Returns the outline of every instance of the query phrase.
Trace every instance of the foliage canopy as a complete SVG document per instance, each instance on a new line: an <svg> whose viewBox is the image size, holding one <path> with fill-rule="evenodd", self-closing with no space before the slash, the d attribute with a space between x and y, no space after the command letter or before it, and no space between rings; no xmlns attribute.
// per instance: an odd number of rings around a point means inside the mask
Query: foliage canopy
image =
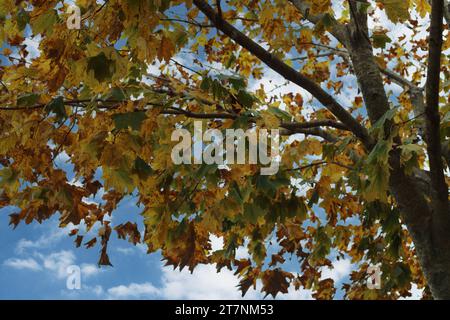
<svg viewBox="0 0 450 320"><path fill-rule="evenodd" d="M150 253L160 250L168 265L192 270L199 264L207 263L235 270L243 294L260 280L265 294L286 293L289 287L313 289L315 299L331 299L336 291L334 280L321 278L323 268L332 266L332 259L350 259L356 266L344 288L346 299L396 298L410 295L412 283L424 289L424 297L431 297L417 255L416 248L401 209L406 203L396 183L400 178L411 179L420 171L442 161L436 184L449 183L444 173L449 131L449 32L444 32L438 91L437 145L442 146L436 157L430 157L431 140L424 139L425 121L424 88L428 63L428 31L431 7L427 0L333 1L329 0L271 1L137 0L76 0L82 14L80 30L67 28L67 2L54 0L0 1L0 39L3 43L0 72L0 207L14 206L20 209L11 216L11 224L41 222L58 213L61 227L71 226L76 246L101 246L99 265L109 265L108 242L112 232L136 245L145 242ZM261 176L259 165L230 165L229 169L212 165L173 165L171 133L176 128L192 129L193 121L201 119L207 128L281 128L283 137L280 171L275 176ZM137 220L114 226L109 220L119 202L130 194L141 204L145 231L140 233ZM250 85L276 72L282 88L290 82L293 91L275 95L262 85L256 89ZM382 266L382 290L371 290L366 287L367 269L370 264ZM79 183L74 184L56 162L66 154ZM223 237L224 249L211 252L210 235ZM237 260L235 251L245 245L251 257ZM298 270L284 270L286 259L298 260ZM27 46L32 40L38 43L39 54L31 56ZM104 193L101 205L86 200L100 191ZM403 32L387 32L382 23L393 24ZM434 196L423 192L424 203L433 203ZM448 192L439 199L448 200Z"/></svg>

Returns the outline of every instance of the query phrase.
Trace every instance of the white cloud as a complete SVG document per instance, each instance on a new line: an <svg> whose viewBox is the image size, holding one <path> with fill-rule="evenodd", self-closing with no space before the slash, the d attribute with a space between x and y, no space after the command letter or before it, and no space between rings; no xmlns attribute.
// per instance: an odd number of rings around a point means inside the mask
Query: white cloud
<svg viewBox="0 0 450 320"><path fill-rule="evenodd" d="M313 300L312 293L310 290L303 289L297 290L291 286L289 289L287 294L281 294L277 296L278 299L283 300Z"/></svg>
<svg viewBox="0 0 450 320"><path fill-rule="evenodd" d="M349 259L340 259L342 260L337 260L333 261L333 267L332 269L328 268L324 268L322 271L322 279L326 279L329 278L333 279L335 283L336 283L342 280L342 279L350 274L352 267L352 265Z"/></svg>
<svg viewBox="0 0 450 320"><path fill-rule="evenodd" d="M92 264L82 264L81 267L81 273L82 277L87 277L85 278L91 277L97 275L105 269L102 269L96 265Z"/></svg>
<svg viewBox="0 0 450 320"><path fill-rule="evenodd" d="M102 286L100 285L91 286L85 284L83 282L80 290L70 290L62 289L60 293L63 298L68 299L83 299L90 298L93 294L95 297L93 298L104 298L105 294L105 292Z"/></svg>
<svg viewBox="0 0 450 320"><path fill-rule="evenodd" d="M162 275L160 281L163 286L157 287L150 282L138 283L132 283L128 285L121 285L113 287L107 290L107 298L114 299L152 299L207 300L229 300L252 299L263 299L265 294L260 292L261 287L261 283L257 283L256 290L251 288L243 298L238 288L239 279L235 276L233 271L222 269L220 273L217 273L215 265L198 265L192 274L186 268L182 271L176 270L166 267L161 267ZM309 290L302 290L296 291L292 286L287 294L279 294L276 298L285 300L296 299L304 300L313 298ZM267 299L271 299L270 295Z"/></svg>
<svg viewBox="0 0 450 320"><path fill-rule="evenodd" d="M38 271L42 269L38 262L32 258L24 259L15 258L11 258L6 260L5 260L3 264L8 267L10 267L16 269L23 270Z"/></svg>
<svg viewBox="0 0 450 320"><path fill-rule="evenodd" d="M161 281L164 287L161 288L162 296L167 299L203 299L208 300L219 299L241 299L241 295L237 287L239 281L232 271L224 269L218 274L214 265L198 265L192 274L186 269L182 271L165 268L161 269L163 273ZM249 291L245 298L252 298L257 299L259 295L253 291Z"/></svg>
<svg viewBox="0 0 450 320"><path fill-rule="evenodd" d="M121 253L125 255L130 255L134 253L135 252L134 248L130 247L117 247L116 250Z"/></svg>
<svg viewBox="0 0 450 320"><path fill-rule="evenodd" d="M52 253L46 256L38 253L35 254L42 259L44 268L53 273L57 278L62 279L67 277L67 268L71 265L75 264L76 258L72 251L63 250L61 251Z"/></svg>
<svg viewBox="0 0 450 320"><path fill-rule="evenodd" d="M116 286L111 288L107 290L109 298L116 299L130 299L147 298L151 298L159 295L160 293L159 289L155 287L150 283L146 282L141 284L133 283L127 286L123 285Z"/></svg>
<svg viewBox="0 0 450 320"><path fill-rule="evenodd" d="M50 247L60 241L64 237L68 235L71 229L73 229L73 225L71 224L64 228L61 228L55 223L50 224L48 229L49 231L40 236L37 240L31 240L22 238L18 242L15 249L17 254L22 254L28 249L40 249Z"/></svg>
<svg viewBox="0 0 450 320"><path fill-rule="evenodd" d="M68 267L72 265L76 265L76 257L72 251L64 250L58 252L54 252L48 255L45 255L38 253L35 254L42 260L44 268L49 271L53 273L58 279L62 279L66 278L68 274L67 271ZM97 275L107 269L102 269L97 266L93 264L80 264L81 276L87 278Z"/></svg>
<svg viewBox="0 0 450 320"><path fill-rule="evenodd" d="M100 296L104 293L103 287L99 285L97 285L93 287L86 286L84 286L95 294L95 295Z"/></svg>

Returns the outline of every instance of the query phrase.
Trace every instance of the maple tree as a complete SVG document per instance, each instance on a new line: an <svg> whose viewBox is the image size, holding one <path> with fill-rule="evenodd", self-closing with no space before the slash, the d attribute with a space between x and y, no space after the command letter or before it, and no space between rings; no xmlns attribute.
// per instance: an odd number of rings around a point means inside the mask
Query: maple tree
<svg viewBox="0 0 450 320"><path fill-rule="evenodd" d="M268 0L264 1L148 0L76 0L82 14L80 30L67 28L67 2L54 0L1 0L0 9L2 51L0 73L0 207L15 206L20 210L11 215L11 224L41 222L58 213L61 227L73 226L70 232L77 246L93 247L98 243L101 249L99 265L109 265L108 242L113 232L132 243L145 243L149 252L160 251L169 266L193 269L199 264L216 264L218 271L225 267L236 271L243 294L260 280L265 294L287 293L288 287L312 289L315 299L331 299L337 290L334 281L321 276L322 269L332 266L332 258L350 258L356 267L343 287L347 299L394 299L410 295L412 283L423 289L423 298L450 299L450 216L448 200L449 132L450 103L449 34L450 8L448 0L347 0ZM170 155L175 142L170 137L174 128L192 128L194 120L201 120L208 128L280 128L282 136L280 172L272 176L260 176L260 165L173 165ZM120 201L132 194L141 205L145 229L142 235L136 221L113 226L110 217ZM269 69L297 86L297 91L274 95L262 85L252 91L248 81L263 79ZM379 265L382 272L382 289L369 289L366 285L368 266ZM74 185L55 161L65 153L79 183ZM392 36L381 24L379 14L409 33ZM40 54L30 58L26 40L38 38ZM210 235L223 237L224 249L211 251ZM285 270L285 259L298 260L299 270ZM251 258L235 258L238 247L246 246ZM99 204L85 200L103 189L103 201ZM338 13L332 5L342 6Z"/></svg>

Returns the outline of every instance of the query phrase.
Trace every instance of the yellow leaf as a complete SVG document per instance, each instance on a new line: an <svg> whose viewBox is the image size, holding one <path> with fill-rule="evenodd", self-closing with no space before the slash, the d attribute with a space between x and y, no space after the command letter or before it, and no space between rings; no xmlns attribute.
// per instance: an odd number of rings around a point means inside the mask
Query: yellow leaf
<svg viewBox="0 0 450 320"><path fill-rule="evenodd" d="M408 0L383 0L381 1L380 1L384 6L386 13L386 14L391 21L396 22L401 22L407 20L410 16L409 11L410 1Z"/></svg>
<svg viewBox="0 0 450 320"><path fill-rule="evenodd" d="M200 35L197 39L197 43L202 46L203 46L207 43L207 39L205 35L204 34Z"/></svg>
<svg viewBox="0 0 450 320"><path fill-rule="evenodd" d="M274 115L268 111L265 110L261 112L261 117L265 126L270 129L274 129L279 128L280 124L280 120Z"/></svg>
<svg viewBox="0 0 450 320"><path fill-rule="evenodd" d="M419 13L422 18L424 18L428 12L429 13L431 11L431 7L428 1L429 0L414 0L416 7L416 9Z"/></svg>
<svg viewBox="0 0 450 320"><path fill-rule="evenodd" d="M308 0L308 1L311 5L310 9L310 13L311 15L315 15L323 13L328 11L331 5L331 0Z"/></svg>

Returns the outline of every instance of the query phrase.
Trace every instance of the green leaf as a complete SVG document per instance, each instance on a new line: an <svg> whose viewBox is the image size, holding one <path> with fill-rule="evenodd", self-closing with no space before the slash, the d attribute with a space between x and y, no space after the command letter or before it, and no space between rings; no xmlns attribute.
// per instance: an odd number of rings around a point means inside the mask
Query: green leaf
<svg viewBox="0 0 450 320"><path fill-rule="evenodd" d="M363 13L367 13L368 9L369 8L371 7L370 3L362 2L358 1L357 3L356 1L357 11Z"/></svg>
<svg viewBox="0 0 450 320"><path fill-rule="evenodd" d="M321 260L326 258L330 252L332 242L331 239L327 233L327 231L325 227L319 227L314 237L315 242L315 246L308 260L311 265L316 265L316 263L321 261Z"/></svg>
<svg viewBox="0 0 450 320"><path fill-rule="evenodd" d="M18 12L16 18L17 23L19 30L19 31L23 31L28 23L29 23L30 18L28 14L28 12L21 8Z"/></svg>
<svg viewBox="0 0 450 320"><path fill-rule="evenodd" d="M239 90L239 91L236 98L243 107L249 109L253 106L253 104L256 100L256 98L254 96L247 92L243 90Z"/></svg>
<svg viewBox="0 0 450 320"><path fill-rule="evenodd" d="M387 15L389 19L393 22L400 22L408 20L410 18L409 9L409 1L403 0L379 0L378 2L382 3L384 6Z"/></svg>
<svg viewBox="0 0 450 320"><path fill-rule="evenodd" d="M18 172L17 172L10 168L3 168L0 172L0 186L2 189L7 187L13 190L13 191L17 191L18 190L20 185L18 177L19 176Z"/></svg>
<svg viewBox="0 0 450 320"><path fill-rule="evenodd" d="M257 203L245 203L244 206L244 217L250 222L255 224L257 221L259 217L264 216L265 212Z"/></svg>
<svg viewBox="0 0 450 320"><path fill-rule="evenodd" d="M113 188L119 192L126 193L130 193L134 190L135 186L130 172L123 167L117 168L111 168L104 166L103 169L103 177L105 181L105 186Z"/></svg>
<svg viewBox="0 0 450 320"><path fill-rule="evenodd" d="M386 47L386 43L391 43L392 41L385 33L381 34L377 33L378 34L373 34L372 39L374 48L384 48Z"/></svg>
<svg viewBox="0 0 450 320"><path fill-rule="evenodd" d="M266 247L265 247L263 242L258 240L251 240L248 246L248 250L251 255L252 255L253 259L257 265L261 265L263 263L266 256Z"/></svg>
<svg viewBox="0 0 450 320"><path fill-rule="evenodd" d="M227 61L225 65L225 66L228 70L231 66L236 60L236 59L235 55L230 55L230 57Z"/></svg>
<svg viewBox="0 0 450 320"><path fill-rule="evenodd" d="M319 199L319 195L318 191L314 189L313 193L310 199L309 200L308 205L311 209L313 205L317 203Z"/></svg>
<svg viewBox="0 0 450 320"><path fill-rule="evenodd" d="M287 212L286 216L289 217L297 217L302 221L306 219L307 217L307 208L302 198L299 198L295 196L292 196L287 203L286 207L283 209L287 210Z"/></svg>
<svg viewBox="0 0 450 320"><path fill-rule="evenodd" d="M398 110L398 108L393 108L389 110L379 119L375 123L369 130L372 133L377 134L381 137L384 133L384 125L388 120L392 120Z"/></svg>
<svg viewBox="0 0 450 320"><path fill-rule="evenodd" d="M33 21L33 19L31 23L34 35L39 34L51 33L53 28L53 25L57 22L58 18L56 11L52 9L45 13L40 15Z"/></svg>
<svg viewBox="0 0 450 320"><path fill-rule="evenodd" d="M212 79L210 77L206 76L202 79L201 85L200 83L200 88L203 90L208 91L212 84Z"/></svg>
<svg viewBox="0 0 450 320"><path fill-rule="evenodd" d="M276 188L272 182L269 176L258 175L256 179L256 186L257 190L262 190L260 191L268 192L269 195L274 195L276 191Z"/></svg>
<svg viewBox="0 0 450 320"><path fill-rule="evenodd" d="M113 87L110 92L106 95L105 100L123 101L123 100L127 99L126 95L123 89L118 87Z"/></svg>
<svg viewBox="0 0 450 320"><path fill-rule="evenodd" d="M363 193L366 200L371 201L379 200L383 202L387 202L387 195L389 179L389 168L385 165L378 164L371 167L369 173L369 182L365 189Z"/></svg>
<svg viewBox="0 0 450 320"><path fill-rule="evenodd" d="M235 75L227 75L221 74L217 76L218 79L228 83L236 90L238 90L245 89L246 85L245 79L239 76Z"/></svg>
<svg viewBox="0 0 450 320"><path fill-rule="evenodd" d="M90 71L94 71L94 77L100 82L110 79L113 75L115 70L115 66L114 61L107 58L104 52L100 52L97 56L91 57L88 60L87 68L88 72Z"/></svg>
<svg viewBox="0 0 450 320"><path fill-rule="evenodd" d="M328 14L330 13L326 13L322 15L322 17L316 25L316 30L329 30L336 22L332 15Z"/></svg>
<svg viewBox="0 0 450 320"><path fill-rule="evenodd" d="M128 127L132 128L134 130L140 130L142 123L147 117L144 111L137 111L139 112L134 112L115 114L112 116L115 126L115 128L119 130L122 129L128 129Z"/></svg>
<svg viewBox="0 0 450 320"><path fill-rule="evenodd" d="M40 96L38 94L32 93L30 94L26 94L21 96L17 98L17 106L24 107L30 107L34 105L38 102Z"/></svg>
<svg viewBox="0 0 450 320"><path fill-rule="evenodd" d="M389 153L392 148L392 141L388 140L380 140L375 146L369 155L367 159L367 163L370 164L376 164L387 165L388 163L388 159Z"/></svg>
<svg viewBox="0 0 450 320"><path fill-rule="evenodd" d="M380 140L375 146L369 155L366 161L365 170L368 176L368 183L364 189L363 193L367 201L379 200L383 202L387 202L387 194L390 171L388 161L390 152L392 148L392 139L388 140Z"/></svg>
<svg viewBox="0 0 450 320"><path fill-rule="evenodd" d="M45 111L48 113L54 113L56 117L58 122L62 122L64 120L68 118L66 111L63 97L57 97L45 106Z"/></svg>
<svg viewBox="0 0 450 320"><path fill-rule="evenodd" d="M287 112L275 107L270 107L269 106L268 111L284 121L289 122L287 121L291 121L292 117L288 112L287 114Z"/></svg>
<svg viewBox="0 0 450 320"><path fill-rule="evenodd" d="M238 184L234 182L231 189L229 190L230 194L230 195L238 204L242 205L244 202L243 195L242 197Z"/></svg>
<svg viewBox="0 0 450 320"><path fill-rule="evenodd" d="M153 172L152 168L142 159L142 158L138 157L135 159L134 168L135 174L136 172L138 176L145 179L150 176Z"/></svg>

